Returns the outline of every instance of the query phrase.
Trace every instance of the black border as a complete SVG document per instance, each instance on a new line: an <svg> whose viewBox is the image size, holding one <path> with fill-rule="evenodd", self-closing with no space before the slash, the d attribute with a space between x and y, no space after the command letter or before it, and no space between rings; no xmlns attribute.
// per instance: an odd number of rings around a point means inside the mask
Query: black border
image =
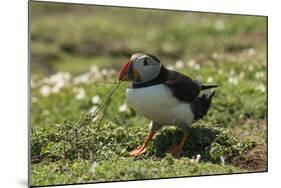
<svg viewBox="0 0 281 188"><path fill-rule="evenodd" d="M265 15L245 14L219 12L196 11L188 10L165 9L161 8L137 7L129 6L129 7L117 5L107 5L93 4L81 3L63 2L47 1L33 0L29 0L28 3L28 51L28 104L28 134L28 177L27 183L28 181L28 187L32 188L33 187L49 187L60 186L93 184L106 183L118 183L127 182L155 180L168 179L187 178L198 177L219 176L236 175L247 174L251 174L268 173L268 164L269 154L268 139L269 135L268 126L268 23L269 17ZM80 183L62 184L40 185L31 185L31 151L30 153L31 147L30 143L31 123L31 73L30 65L31 55L31 19L30 21L31 15L31 3L34 2L50 4L52 3L55 4L67 4L71 5L92 6L96 6L118 8L130 8L156 10L184 12L202 13L230 15L243 16L266 17L266 45L265 43L266 51L266 109L266 150L267 148L266 157L266 170L264 171L243 172L239 173L219 174L198 175L192 176L188 176L168 177L162 178L140 179L108 181L88 182Z"/></svg>

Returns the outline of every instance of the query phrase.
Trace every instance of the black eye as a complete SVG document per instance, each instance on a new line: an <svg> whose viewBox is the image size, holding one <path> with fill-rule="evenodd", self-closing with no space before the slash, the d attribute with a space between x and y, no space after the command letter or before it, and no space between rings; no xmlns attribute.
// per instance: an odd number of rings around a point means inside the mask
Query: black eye
<svg viewBox="0 0 281 188"><path fill-rule="evenodd" d="M146 66L148 65L148 62L146 57L143 62L143 65Z"/></svg>

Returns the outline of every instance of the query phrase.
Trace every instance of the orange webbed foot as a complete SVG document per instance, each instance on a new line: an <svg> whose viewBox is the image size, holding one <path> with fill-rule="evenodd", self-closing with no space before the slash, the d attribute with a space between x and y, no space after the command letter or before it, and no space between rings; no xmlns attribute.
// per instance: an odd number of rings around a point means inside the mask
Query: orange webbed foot
<svg viewBox="0 0 281 188"><path fill-rule="evenodd" d="M153 136L155 133L150 131L143 145L140 146L136 148L129 153L130 156L135 157L140 155L146 152L147 148L148 145L151 140L152 140Z"/></svg>
<svg viewBox="0 0 281 188"><path fill-rule="evenodd" d="M180 158L182 152L182 148L180 144L173 144L175 145L171 145L168 149L167 152L171 154L174 158Z"/></svg>
<svg viewBox="0 0 281 188"><path fill-rule="evenodd" d="M129 153L130 156L135 157L140 155L146 152L147 149L146 148L144 145L142 145L138 147L133 150Z"/></svg>
<svg viewBox="0 0 281 188"><path fill-rule="evenodd" d="M181 142L179 143L181 144L174 144L169 147L167 151L168 153L172 153L170 154L175 158L180 158L181 156L184 144L188 136L187 133L185 133L183 138Z"/></svg>

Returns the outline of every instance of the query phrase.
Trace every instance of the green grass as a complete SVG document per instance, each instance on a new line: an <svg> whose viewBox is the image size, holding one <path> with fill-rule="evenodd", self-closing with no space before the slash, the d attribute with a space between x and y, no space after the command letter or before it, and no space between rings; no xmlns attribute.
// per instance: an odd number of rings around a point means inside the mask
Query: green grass
<svg viewBox="0 0 281 188"><path fill-rule="evenodd" d="M31 17L31 163L31 185L43 185L142 179L234 173L244 172L265 171L267 167L266 154L266 83L266 17L256 17L178 12L174 13L155 10L134 10L123 8L121 12L113 8L41 3L32 2ZM90 112L92 108L100 105L101 101L94 104L91 99L98 95L103 100L115 85L120 66L127 61L131 54L140 50L157 55L167 67L171 67L193 78L202 75L205 83L214 83L218 84L212 106L207 116L192 126L190 137L184 147L183 158L173 159L165 150L172 144L180 141L182 133L173 127L164 128L155 136L145 155L135 158L128 157L128 152L142 143L147 135L149 120L139 116L129 108L120 111L119 107L126 103L125 96L126 83L122 83L113 96L104 119L101 125ZM197 164L194 159L199 153L202 158ZM178 65L183 61L183 67Z"/></svg>
<svg viewBox="0 0 281 188"><path fill-rule="evenodd" d="M184 157L180 159L175 159L165 153L166 147L180 140L181 132L171 128L162 130L154 139L147 153L136 159L128 157L128 151L141 144L146 133L144 127L139 124L135 123L134 127L127 125L120 126L120 125L107 120L101 127L97 122L93 124L91 114L81 115L79 121L75 122L66 121L61 124L57 124L54 128L44 128L33 130L31 134L31 138L32 174L32 185L42 185L67 183L126 180L186 176L207 175L214 174L246 172L247 171L231 165L231 159L236 156L254 147L256 142L247 140L239 141L228 131L222 128L211 126L202 121L195 124L192 128L188 144L186 143ZM192 162L191 158L198 154L202 155L202 162L198 163ZM224 155L226 165L221 165L220 157Z"/></svg>
<svg viewBox="0 0 281 188"><path fill-rule="evenodd" d="M116 158L100 163L92 163L87 160L76 160L71 162L63 160L39 165L33 165L32 170L34 174L34 177L32 177L33 185L41 185L60 184L64 183L68 184L75 183L100 182L108 181L129 180L147 179L175 177L188 176L192 176L228 173L233 173L244 172L240 169L227 165L224 166L210 163L193 164L188 158L174 159L170 157L165 157L164 159L158 160L145 159L136 161L132 159Z"/></svg>

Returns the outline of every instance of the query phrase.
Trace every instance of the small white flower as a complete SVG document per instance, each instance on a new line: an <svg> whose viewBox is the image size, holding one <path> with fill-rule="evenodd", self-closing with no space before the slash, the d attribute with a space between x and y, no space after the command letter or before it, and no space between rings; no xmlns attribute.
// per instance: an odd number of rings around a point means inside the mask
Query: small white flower
<svg viewBox="0 0 281 188"><path fill-rule="evenodd" d="M216 21L215 21L214 25L215 29L219 30L223 30L225 27L224 21L222 20L218 20Z"/></svg>
<svg viewBox="0 0 281 188"><path fill-rule="evenodd" d="M249 71L253 71L254 69L253 65L249 65L248 68Z"/></svg>
<svg viewBox="0 0 281 188"><path fill-rule="evenodd" d="M183 60L178 60L175 64L175 68L179 69L184 67L184 65L182 61Z"/></svg>
<svg viewBox="0 0 281 188"><path fill-rule="evenodd" d="M250 56L255 54L256 53L254 48L249 48L248 51L248 53Z"/></svg>
<svg viewBox="0 0 281 188"><path fill-rule="evenodd" d="M213 78L212 77L208 77L207 82L209 83L213 82Z"/></svg>
<svg viewBox="0 0 281 188"><path fill-rule="evenodd" d="M233 69L231 69L230 73L229 71L230 76L234 76L235 74L235 70Z"/></svg>
<svg viewBox="0 0 281 188"><path fill-rule="evenodd" d="M196 64L195 60L192 59L187 62L187 66L192 67Z"/></svg>
<svg viewBox="0 0 281 188"><path fill-rule="evenodd" d="M119 108L119 112L126 112L128 109L127 105L125 104L121 105Z"/></svg>
<svg viewBox="0 0 281 188"><path fill-rule="evenodd" d="M224 72L224 70L222 69L218 69L218 72L221 76Z"/></svg>
<svg viewBox="0 0 281 188"><path fill-rule="evenodd" d="M68 81L71 77L72 76L68 73L60 71L61 72L58 72L50 77L50 82L54 84L58 82L63 82Z"/></svg>
<svg viewBox="0 0 281 188"><path fill-rule="evenodd" d="M195 70L199 70L201 68L200 64L195 64L194 67Z"/></svg>
<svg viewBox="0 0 281 188"><path fill-rule="evenodd" d="M98 104L100 101L100 96L96 95L94 97L93 96L91 100L92 104Z"/></svg>
<svg viewBox="0 0 281 188"><path fill-rule="evenodd" d="M74 84L87 83L89 79L89 74L85 73L83 74L82 74L74 78L74 81L73 79Z"/></svg>
<svg viewBox="0 0 281 188"><path fill-rule="evenodd" d="M256 89L262 92L263 94L266 90L266 88L264 84L260 84Z"/></svg>
<svg viewBox="0 0 281 188"><path fill-rule="evenodd" d="M38 97L32 96L31 98L31 102L34 103L36 103L38 101L37 98Z"/></svg>
<svg viewBox="0 0 281 188"><path fill-rule="evenodd" d="M228 81L230 84L237 85L238 83L238 79L235 77L229 77Z"/></svg>
<svg viewBox="0 0 281 188"><path fill-rule="evenodd" d="M90 171L94 174L95 174L96 166L97 168L98 164L97 162L94 162L91 167Z"/></svg>
<svg viewBox="0 0 281 188"><path fill-rule="evenodd" d="M198 154L197 153L196 158L194 157L191 159L190 160L191 163L196 163L200 162L201 156L202 155Z"/></svg>
<svg viewBox="0 0 281 188"><path fill-rule="evenodd" d="M214 59L218 59L219 55L217 52L213 52L215 53L212 53L212 58Z"/></svg>
<svg viewBox="0 0 281 188"><path fill-rule="evenodd" d="M49 78L44 78L40 81L42 81L42 83L50 85L48 84L52 84L51 83Z"/></svg>
<svg viewBox="0 0 281 188"><path fill-rule="evenodd" d="M255 74L255 78L258 79L259 77L259 72L256 72Z"/></svg>
<svg viewBox="0 0 281 188"><path fill-rule="evenodd" d="M245 73L244 72L240 72L239 77L241 79L243 79L245 75Z"/></svg>
<svg viewBox="0 0 281 188"><path fill-rule="evenodd" d="M220 159L221 165L225 165L225 161L223 156L220 156Z"/></svg>
<svg viewBox="0 0 281 188"><path fill-rule="evenodd" d="M77 93L75 96L75 97L77 100L81 100L85 98L86 97L86 93L84 89L82 88L78 88Z"/></svg>
<svg viewBox="0 0 281 188"><path fill-rule="evenodd" d="M264 72L260 71L262 72L256 72L255 74L255 78L257 79L265 77L264 76Z"/></svg>
<svg viewBox="0 0 281 188"><path fill-rule="evenodd" d="M64 75L63 75L66 80L70 80L71 78L71 74L67 72L64 72Z"/></svg>
<svg viewBox="0 0 281 188"><path fill-rule="evenodd" d="M198 163L200 161L201 157L201 155L199 153L196 157L195 163Z"/></svg>
<svg viewBox="0 0 281 188"><path fill-rule="evenodd" d="M108 76L109 71L106 69L102 69L101 72L102 75L107 76Z"/></svg>
<svg viewBox="0 0 281 188"><path fill-rule="evenodd" d="M65 82L61 80L56 83L55 84L51 89L51 92L54 93L59 93L64 86L65 86Z"/></svg>
<svg viewBox="0 0 281 188"><path fill-rule="evenodd" d="M50 114L50 112L49 111L45 109L45 110L42 111L43 116L49 116Z"/></svg>
<svg viewBox="0 0 281 188"><path fill-rule="evenodd" d="M99 106L92 106L92 108L88 111L91 113L95 113L97 111L98 107Z"/></svg>
<svg viewBox="0 0 281 188"><path fill-rule="evenodd" d="M45 85L40 88L40 93L44 96L49 96L49 95L51 91L51 89L49 85Z"/></svg>
<svg viewBox="0 0 281 188"><path fill-rule="evenodd" d="M96 122L98 120L98 116L96 115L92 120L92 122Z"/></svg>
<svg viewBox="0 0 281 188"><path fill-rule="evenodd" d="M99 68L95 65L93 65L92 67L91 65L90 71L95 73L98 72L99 72Z"/></svg>
<svg viewBox="0 0 281 188"><path fill-rule="evenodd" d="M60 86L59 88L56 84L55 86L51 88L51 92L54 93L59 93L60 91Z"/></svg>

